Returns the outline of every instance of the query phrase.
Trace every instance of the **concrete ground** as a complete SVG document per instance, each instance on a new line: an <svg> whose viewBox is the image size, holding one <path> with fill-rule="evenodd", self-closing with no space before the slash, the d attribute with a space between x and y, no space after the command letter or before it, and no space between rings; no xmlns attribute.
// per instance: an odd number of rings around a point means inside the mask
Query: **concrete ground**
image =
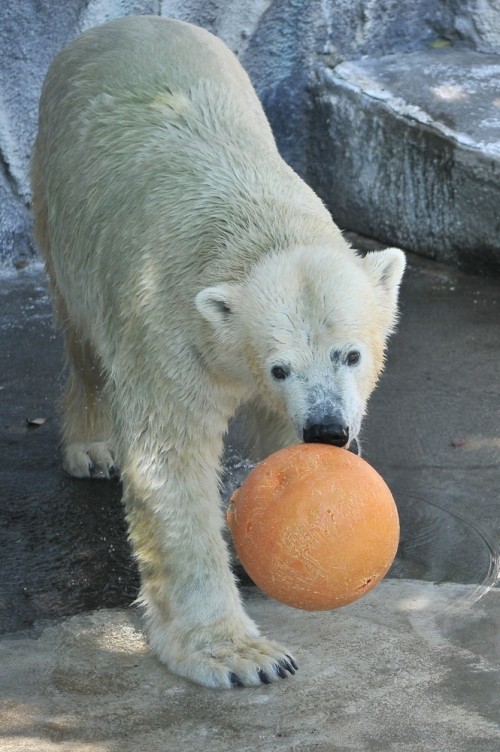
<svg viewBox="0 0 500 752"><path fill-rule="evenodd" d="M500 597L483 600L469 613L456 606L469 586L435 585L388 579L375 591L351 606L335 613L302 613L270 601L254 590L248 594L248 609L267 632L288 636L301 668L297 676L268 687L220 692L203 689L173 677L149 654L135 610L102 610L51 625L33 635L5 638L2 642L2 693L6 698L2 721L2 752L152 752L209 750L215 752L253 752L259 750L314 752L358 751L403 752L496 752L500 746L498 677L498 638L494 631L500 619Z"/></svg>
<svg viewBox="0 0 500 752"><path fill-rule="evenodd" d="M250 612L266 632L292 645L301 668L297 675L269 687L218 692L202 689L170 675L148 652L141 629L139 611L129 606L137 590L137 576L126 539L118 483L81 482L65 477L60 468L55 402L62 383L61 339L52 332L50 305L40 268L2 273L0 281L0 574L0 748L6 752L117 752L268 749L307 752L434 752L496 752L500 747L500 591L494 587L498 573L500 432L500 281L477 277L410 255L402 296L400 328L391 343L386 372L372 400L363 435L364 456L382 473L395 494L402 523L401 547L389 579L356 603L332 613L305 613L277 604L247 585L244 589Z"/></svg>

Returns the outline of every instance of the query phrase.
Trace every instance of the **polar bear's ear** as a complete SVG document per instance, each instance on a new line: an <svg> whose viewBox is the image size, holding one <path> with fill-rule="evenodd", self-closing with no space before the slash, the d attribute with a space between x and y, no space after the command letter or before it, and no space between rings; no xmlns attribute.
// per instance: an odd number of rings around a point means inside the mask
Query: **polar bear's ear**
<svg viewBox="0 0 500 752"><path fill-rule="evenodd" d="M399 288L406 264L405 254L400 249L394 248L389 248L384 250L371 252L366 255L362 261L364 268L374 281L377 287L381 289L388 298L388 302L396 306Z"/></svg>
<svg viewBox="0 0 500 752"><path fill-rule="evenodd" d="M213 287L209 287L202 290L196 295L195 302L197 308L200 314L208 321L214 325L219 325L227 321L233 310L234 304L237 298L238 286L229 284L223 284Z"/></svg>

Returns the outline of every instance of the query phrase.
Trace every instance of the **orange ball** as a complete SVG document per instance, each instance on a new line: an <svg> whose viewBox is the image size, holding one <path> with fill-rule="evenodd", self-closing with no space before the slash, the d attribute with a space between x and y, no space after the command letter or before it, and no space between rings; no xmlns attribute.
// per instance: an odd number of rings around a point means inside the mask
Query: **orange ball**
<svg viewBox="0 0 500 752"><path fill-rule="evenodd" d="M367 462L350 452L330 445L312 443L291 446L274 453L257 466L233 495L227 513L227 518L238 557L251 579L268 595L290 606L307 610L327 610L343 606L354 601L375 587L388 571L395 557L399 540L399 518L391 492L382 478Z"/></svg>

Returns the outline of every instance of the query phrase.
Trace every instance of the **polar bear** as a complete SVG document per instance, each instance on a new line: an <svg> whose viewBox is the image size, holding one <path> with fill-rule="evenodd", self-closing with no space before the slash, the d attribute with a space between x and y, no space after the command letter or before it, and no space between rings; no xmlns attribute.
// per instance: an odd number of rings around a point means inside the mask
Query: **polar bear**
<svg viewBox="0 0 500 752"><path fill-rule="evenodd" d="M44 83L32 169L35 232L46 261L58 321L62 327L70 375L63 403L64 469L76 477L109 477L121 469L125 507L132 545L141 573L141 592L153 651L174 672L207 687L259 686L296 672L296 663L290 650L262 636L244 609L230 567L230 556L222 534L224 520L218 493L220 459L229 419L245 404L259 423L265 453L301 439L354 447L366 404L382 368L387 339L396 321L398 290L405 262L398 248L361 256L349 247L316 194L281 160L269 125L246 73L226 45L206 31L182 22L155 17L129 17L87 31L56 56Z"/></svg>

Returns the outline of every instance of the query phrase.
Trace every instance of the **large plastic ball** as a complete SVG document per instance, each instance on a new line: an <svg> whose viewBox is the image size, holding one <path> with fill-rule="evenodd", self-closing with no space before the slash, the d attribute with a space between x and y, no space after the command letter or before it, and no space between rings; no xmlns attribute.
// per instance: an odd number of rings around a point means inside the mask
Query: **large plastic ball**
<svg viewBox="0 0 500 752"><path fill-rule="evenodd" d="M308 610L329 610L351 603L374 588L388 571L395 557L399 540L399 518L391 492L382 478L366 461L346 450L327 445L311 443L288 447L269 456L251 472L241 487L233 494L227 513L227 518L238 557L251 579L268 595L290 606Z"/></svg>

